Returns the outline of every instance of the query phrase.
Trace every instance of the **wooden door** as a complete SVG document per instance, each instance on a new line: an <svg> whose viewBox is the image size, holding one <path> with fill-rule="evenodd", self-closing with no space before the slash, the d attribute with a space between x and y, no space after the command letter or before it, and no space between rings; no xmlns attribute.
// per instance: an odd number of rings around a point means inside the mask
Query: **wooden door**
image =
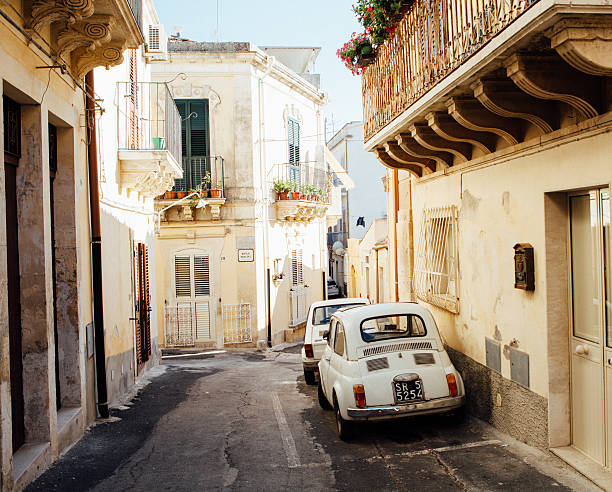
<svg viewBox="0 0 612 492"><path fill-rule="evenodd" d="M134 299L135 341L137 368L139 373L145 364L149 359L151 355L151 341L150 318L151 307L150 304L150 289L148 249L143 243L135 243L133 246L134 270Z"/></svg>
<svg viewBox="0 0 612 492"><path fill-rule="evenodd" d="M4 162L7 236L7 268L10 368L12 424L12 436L13 452L17 451L25 442L23 382L22 337L20 294L20 282L18 228L17 173L20 154L20 106L4 95L3 100L4 130Z"/></svg>

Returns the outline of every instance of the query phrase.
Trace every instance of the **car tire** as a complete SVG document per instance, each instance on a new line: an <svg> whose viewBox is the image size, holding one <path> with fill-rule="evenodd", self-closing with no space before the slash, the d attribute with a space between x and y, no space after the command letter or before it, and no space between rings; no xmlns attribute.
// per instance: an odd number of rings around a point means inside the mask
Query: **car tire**
<svg viewBox="0 0 612 492"><path fill-rule="evenodd" d="M313 371L308 371L304 369L304 378L307 385L312 385L316 384L315 372Z"/></svg>
<svg viewBox="0 0 612 492"><path fill-rule="evenodd" d="M336 398L334 398L334 406L336 425L338 435L341 440L346 442L351 440L354 434L354 423L346 420L342 417L340 409Z"/></svg>
<svg viewBox="0 0 612 492"><path fill-rule="evenodd" d="M331 407L323 391L322 385L320 380L319 378L318 389L318 400L320 407L324 410L329 410L332 408Z"/></svg>

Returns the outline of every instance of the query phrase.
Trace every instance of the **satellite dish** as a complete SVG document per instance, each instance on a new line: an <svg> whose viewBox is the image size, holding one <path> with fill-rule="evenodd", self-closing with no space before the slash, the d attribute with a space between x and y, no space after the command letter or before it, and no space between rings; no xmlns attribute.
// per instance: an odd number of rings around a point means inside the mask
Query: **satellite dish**
<svg viewBox="0 0 612 492"><path fill-rule="evenodd" d="M334 252L335 253L340 256L344 255L345 250L344 249L343 243L339 241L337 241L333 243L332 249Z"/></svg>

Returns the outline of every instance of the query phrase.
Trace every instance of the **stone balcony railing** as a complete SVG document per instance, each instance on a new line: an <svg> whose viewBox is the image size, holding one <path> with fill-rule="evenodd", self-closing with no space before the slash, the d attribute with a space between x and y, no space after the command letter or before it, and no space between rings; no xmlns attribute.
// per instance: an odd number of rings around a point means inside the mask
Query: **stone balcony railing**
<svg viewBox="0 0 612 492"><path fill-rule="evenodd" d="M606 94L606 79L612 75L612 5L605 0L414 0L391 38L378 48L375 61L364 69L362 83L364 114L364 132L366 147L375 152L382 163L389 167L408 170L419 176L431 173L559 131L563 128L600 116L611 109Z"/></svg>
<svg viewBox="0 0 612 492"><path fill-rule="evenodd" d="M96 67L101 66L109 67L121 64L124 58L123 53L128 48L136 48L144 43L142 19L142 0L23 0L22 5L24 27L38 36L49 36L48 42L62 64L62 68L68 70L78 79L82 79L87 72Z"/></svg>

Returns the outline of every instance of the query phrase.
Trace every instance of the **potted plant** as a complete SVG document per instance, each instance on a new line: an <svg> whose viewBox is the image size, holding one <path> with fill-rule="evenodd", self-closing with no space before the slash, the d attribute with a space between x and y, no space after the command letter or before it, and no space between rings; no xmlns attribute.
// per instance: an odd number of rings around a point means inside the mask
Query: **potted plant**
<svg viewBox="0 0 612 492"><path fill-rule="evenodd" d="M187 191L185 190L177 190L176 193L176 198L178 199L182 199L186 197L187 195Z"/></svg>
<svg viewBox="0 0 612 492"><path fill-rule="evenodd" d="M294 200L299 200L300 198L300 193L299 189L300 187L298 183L294 181L292 181L290 185L291 195L291 199Z"/></svg>
<svg viewBox="0 0 612 492"><path fill-rule="evenodd" d="M211 187L211 179L210 172L208 171L207 170L198 188L202 197L208 197L209 195L209 191Z"/></svg>
<svg viewBox="0 0 612 492"><path fill-rule="evenodd" d="M210 197L213 198L222 198L223 196L223 184L221 179L217 178L211 181L210 193Z"/></svg>
<svg viewBox="0 0 612 492"><path fill-rule="evenodd" d="M370 38L364 33L358 35L355 32L349 41L341 48L337 51L337 55L342 59L346 67L355 75L360 74L363 67L374 61L376 54L374 47Z"/></svg>
<svg viewBox="0 0 612 492"><path fill-rule="evenodd" d="M289 193L291 190L290 184L284 180L274 179L273 186L274 190L278 195L278 200L289 200Z"/></svg>

